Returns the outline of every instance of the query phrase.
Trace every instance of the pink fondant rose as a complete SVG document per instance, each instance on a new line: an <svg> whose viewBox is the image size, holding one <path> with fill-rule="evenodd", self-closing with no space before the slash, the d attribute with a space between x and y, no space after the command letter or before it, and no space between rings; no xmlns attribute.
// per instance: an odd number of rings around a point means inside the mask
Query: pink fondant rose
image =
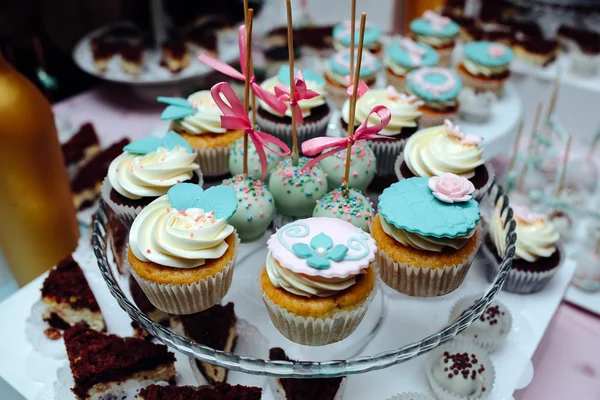
<svg viewBox="0 0 600 400"><path fill-rule="evenodd" d="M453 203L466 202L472 198L472 194L475 190L474 185L467 179L451 173L445 173L440 176L431 177L428 182L428 186L432 191L434 196L439 200L446 203Z"/></svg>
<svg viewBox="0 0 600 400"><path fill-rule="evenodd" d="M491 57L496 58L500 58L504 56L506 52L506 48L505 46L501 44L494 43L490 45L488 49L488 53Z"/></svg>

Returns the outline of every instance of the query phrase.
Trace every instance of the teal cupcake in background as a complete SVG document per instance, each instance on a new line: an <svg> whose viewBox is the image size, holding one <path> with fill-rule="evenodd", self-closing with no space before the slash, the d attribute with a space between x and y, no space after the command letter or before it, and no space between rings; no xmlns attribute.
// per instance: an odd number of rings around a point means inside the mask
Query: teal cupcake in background
<svg viewBox="0 0 600 400"><path fill-rule="evenodd" d="M333 44L335 49L339 51L340 50L349 49L351 40L351 21L344 21L333 28ZM365 28L363 43L364 48L375 55L379 55L383 48L380 41L382 34L381 29L376 26L368 24ZM355 46L358 47L360 25L360 21L357 21L355 28Z"/></svg>
<svg viewBox="0 0 600 400"><path fill-rule="evenodd" d="M387 83L400 92L406 92L406 75L410 72L421 67L432 67L437 65L439 61L439 55L432 47L426 44L414 42L409 38L404 38L393 42L387 49L383 59L383 63L386 69Z"/></svg>
<svg viewBox="0 0 600 400"><path fill-rule="evenodd" d="M449 18L428 10L424 13L422 17L414 20L410 23L410 31L415 41L427 44L433 47L439 54L440 58L439 65L447 68L451 62L452 51L454 50L456 38L459 33L459 25Z"/></svg>
<svg viewBox="0 0 600 400"><path fill-rule="evenodd" d="M463 48L463 57L461 61L457 66L457 70L466 87L470 87L478 91L490 91L499 97L503 94L504 83L510 76L510 64L514 57L513 50L504 44L485 41L478 41L465 44Z"/></svg>

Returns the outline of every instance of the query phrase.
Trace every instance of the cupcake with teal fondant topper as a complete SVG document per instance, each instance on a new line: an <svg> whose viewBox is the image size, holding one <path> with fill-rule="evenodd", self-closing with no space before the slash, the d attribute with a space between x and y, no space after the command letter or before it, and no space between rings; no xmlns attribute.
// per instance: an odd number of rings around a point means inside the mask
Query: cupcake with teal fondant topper
<svg viewBox="0 0 600 400"><path fill-rule="evenodd" d="M414 20L410 23L410 31L415 41L426 44L434 48L438 53L440 58L439 65L446 67L450 66L452 53L454 49L456 38L459 33L459 25L447 17L441 15L427 9L421 17Z"/></svg>
<svg viewBox="0 0 600 400"><path fill-rule="evenodd" d="M308 218L290 223L277 230L267 242L268 254L260 279L263 300L273 324L280 333L293 342L310 346L321 346L341 341L353 333L363 318L376 292L375 254L377 250L373 238L359 228L339 219L325 218Z"/></svg>
<svg viewBox="0 0 600 400"><path fill-rule="evenodd" d="M307 69L302 71L296 69L295 79L296 85L295 98L297 102L296 111L296 130L299 144L311 138L325 135L330 117L331 111L327 103L327 92L325 79L319 74ZM277 95L288 106L285 115L280 114L262 100L258 99L257 121L262 131L270 134L285 142L291 149L292 145L292 122L291 115L292 109L289 98L290 79L289 72L289 66L282 66L277 75L266 80L261 84L262 88Z"/></svg>
<svg viewBox="0 0 600 400"><path fill-rule="evenodd" d="M244 142L243 138L235 142L229 154L229 170L232 176L238 175L243 173ZM260 160L254 144L250 139L248 142L248 175L257 179L262 179L262 174ZM276 153L266 150L265 154L267 162L267 170L265 176L265 181L268 181L271 172L279 163L282 157ZM268 146L274 150L281 151L277 145L270 143Z"/></svg>
<svg viewBox="0 0 600 400"><path fill-rule="evenodd" d="M318 165L306 168L306 165L311 159L301 156L295 166L291 158L287 158L281 161L275 170L272 171L269 181L269 187L273 196L278 214L273 221L276 228L282 226L286 223L297 219L310 217L317 201L327 193L328 187L327 178L324 171Z"/></svg>
<svg viewBox="0 0 600 400"><path fill-rule="evenodd" d="M419 127L424 128L442 124L445 119L453 120L457 117L459 108L458 97L462 88L462 82L458 75L453 71L445 68L433 67L426 67L415 70L408 74L407 79L407 89L409 93L413 94L425 103L418 109L422 114Z"/></svg>
<svg viewBox="0 0 600 400"><path fill-rule="evenodd" d="M457 66L457 70L463 81L466 87L471 87L479 91L490 91L499 96L503 94L504 82L510 77L510 71L509 67L514 56L511 48L503 44L484 41L466 43L463 49L463 59Z"/></svg>
<svg viewBox="0 0 600 400"><path fill-rule="evenodd" d="M373 222L371 233L378 246L377 262L382 280L392 289L410 296L423 297L441 296L452 292L462 284L481 242L481 233L478 228L480 220L480 212L478 203L472 199L473 185L466 179L453 174L444 174L438 177L404 179L385 189L379 198L378 213Z"/></svg>
<svg viewBox="0 0 600 400"><path fill-rule="evenodd" d="M437 65L439 61L439 54L430 46L423 43L417 43L406 37L392 43L387 49L383 61L386 71L388 85L392 85L397 90L401 92L406 91L406 75L410 72L418 68L425 67L433 67Z"/></svg>
<svg viewBox="0 0 600 400"><path fill-rule="evenodd" d="M335 50L339 51L340 50L349 49L351 44L351 21L347 20L337 25L333 29L333 43ZM364 31L363 43L364 49L366 49L373 54L377 55L381 53L382 49L381 39L382 33L380 28L373 25L367 24ZM355 32L354 36L355 46L358 46L360 35L360 21L357 21L355 25Z"/></svg>
<svg viewBox="0 0 600 400"><path fill-rule="evenodd" d="M123 148L123 153L113 160L108 169L108 173L102 185L102 195L104 200L111 209L126 226L130 226L134 219L142 210L146 206L157 198L167 193L170 188L178 183L185 182L193 183L201 186L203 182L203 175L196 161L197 155L190 145L177 133L170 131L162 138L148 137L132 142Z"/></svg>
<svg viewBox="0 0 600 400"><path fill-rule="evenodd" d="M328 98L340 109L344 103L349 97L347 90L349 85L350 67L350 51L348 49L339 51L330 57L327 62L326 69L324 76L327 83ZM361 61L360 80L364 82L370 87L376 83L377 74L382 69L382 64L375 56L368 52L363 52ZM357 55L353 56L356 60Z"/></svg>
<svg viewBox="0 0 600 400"><path fill-rule="evenodd" d="M223 181L223 185L233 187L236 193L238 204L236 212L231 218L229 222L236 230L239 236L242 241L251 241L260 238L264 233L272 222L275 211L275 205L271 194L268 188L262 181L251 176L236 175L232 178Z"/></svg>
<svg viewBox="0 0 600 400"><path fill-rule="evenodd" d="M197 185L182 183L174 186L163 196L150 203L136 218L131 227L127 252L127 259L131 267L132 274L152 304L159 309L167 313L180 315L196 313L207 309L218 303L227 293L230 286L239 245L239 239L233 226L228 222L234 214L238 206L234 189L228 186L214 186L205 191Z"/></svg>
<svg viewBox="0 0 600 400"><path fill-rule="evenodd" d="M351 149L350 168L349 180L348 185L352 188L365 192L367 188L377 173L377 162L373 151L367 141L359 140L354 143ZM347 149L343 149L328 157L323 158L319 163L319 165L326 175L329 189L330 191L340 187L344 180L346 161Z"/></svg>
<svg viewBox="0 0 600 400"><path fill-rule="evenodd" d="M319 217L336 218L350 223L366 232L370 232L370 230L374 214L372 202L359 190L343 186L341 186L324 195L317 203L313 212L313 217Z"/></svg>
<svg viewBox="0 0 600 400"><path fill-rule="evenodd" d="M229 151L235 141L243 136L243 131L226 129L221 127L221 118L223 114L216 104L208 90L195 92L187 98L165 97L159 97L157 101L167 105L160 118L171 121L171 128L185 139L198 154L197 160L205 176L220 176L228 173L228 159Z"/></svg>

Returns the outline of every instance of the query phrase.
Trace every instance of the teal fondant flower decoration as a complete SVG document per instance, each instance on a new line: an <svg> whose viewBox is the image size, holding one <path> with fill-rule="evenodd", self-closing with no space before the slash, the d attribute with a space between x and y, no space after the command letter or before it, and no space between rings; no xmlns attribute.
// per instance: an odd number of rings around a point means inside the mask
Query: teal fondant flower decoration
<svg viewBox="0 0 600 400"><path fill-rule="evenodd" d="M185 139L173 131L169 131L163 138L147 137L137 140L125 146L123 150L130 153L143 155L156 152L158 148L163 147L170 151L179 146L186 149L191 154L195 152Z"/></svg>
<svg viewBox="0 0 600 400"><path fill-rule="evenodd" d="M197 110L193 106L188 100L184 98L172 97L158 97L157 100L159 103L168 104L168 105L165 109L161 115L161 120L173 120L182 119L188 116L196 114Z"/></svg>
<svg viewBox="0 0 600 400"><path fill-rule="evenodd" d="M175 209L184 211L191 208L196 208L204 210L204 212L214 212L215 218L219 219L224 218L228 221L237 210L237 197L234 189L230 186L220 185L211 187L205 191L199 185L188 183L180 183L171 187L167 193L168 198L170 202Z"/></svg>
<svg viewBox="0 0 600 400"><path fill-rule="evenodd" d="M342 260L348 251L348 247L340 244L333 247L333 240L327 235L323 233L320 233L311 239L310 246L304 243L297 243L292 246L293 253L300 258L307 259L307 264L316 269L328 269L332 260L338 262Z"/></svg>

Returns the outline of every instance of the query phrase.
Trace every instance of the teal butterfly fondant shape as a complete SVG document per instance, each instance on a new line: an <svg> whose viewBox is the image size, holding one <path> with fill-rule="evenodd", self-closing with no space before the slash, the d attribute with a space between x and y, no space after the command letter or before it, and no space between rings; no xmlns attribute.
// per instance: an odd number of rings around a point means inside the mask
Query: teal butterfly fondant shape
<svg viewBox="0 0 600 400"><path fill-rule="evenodd" d="M125 146L123 150L129 153L144 155L157 151L158 148L163 147L168 150L172 150L177 146L185 148L190 155L195 152L185 139L173 131L169 131L163 138L147 137L137 140Z"/></svg>
<svg viewBox="0 0 600 400"><path fill-rule="evenodd" d="M334 246L332 238L323 233L320 233L311 239L310 246L305 243L297 243L292 246L293 253L300 258L307 259L307 264L316 269L328 269L331 261L341 262L348 251L348 247L341 244Z"/></svg>
<svg viewBox="0 0 600 400"><path fill-rule="evenodd" d="M161 120L175 120L182 119L188 116L196 114L197 111L188 100L184 98L172 97L158 97L157 100L160 103L166 104L168 105L162 113L161 116Z"/></svg>
<svg viewBox="0 0 600 400"><path fill-rule="evenodd" d="M196 208L201 209L205 212L213 211L217 219L226 218L224 219L229 220L237 210L237 196L233 187L224 185L213 186L205 191L199 185L188 183L180 183L171 187L167 193L169 201L176 210L186 210L192 208Z"/></svg>

